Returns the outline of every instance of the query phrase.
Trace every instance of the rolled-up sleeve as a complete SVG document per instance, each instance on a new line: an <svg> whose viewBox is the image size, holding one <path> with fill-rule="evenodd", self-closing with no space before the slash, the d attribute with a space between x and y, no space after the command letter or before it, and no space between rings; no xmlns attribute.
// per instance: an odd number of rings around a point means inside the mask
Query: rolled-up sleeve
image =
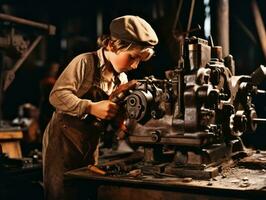
<svg viewBox="0 0 266 200"><path fill-rule="evenodd" d="M50 94L49 99L50 103L59 111L75 116L81 117L85 114L89 107L92 101L86 99L82 99L79 97L80 89L83 88L82 84L84 84L85 80L86 79L93 77L88 75L93 72L93 59L86 59L81 56L77 56L77 57L73 59L59 77L54 86Z"/></svg>

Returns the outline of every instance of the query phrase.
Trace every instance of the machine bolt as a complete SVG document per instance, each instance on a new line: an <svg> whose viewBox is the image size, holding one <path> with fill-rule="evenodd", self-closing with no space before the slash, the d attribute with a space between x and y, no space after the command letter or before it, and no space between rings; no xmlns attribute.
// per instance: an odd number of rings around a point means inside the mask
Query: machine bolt
<svg viewBox="0 0 266 200"><path fill-rule="evenodd" d="M161 135L160 131L156 131L152 133L151 136L152 141L157 142L159 142L161 139Z"/></svg>

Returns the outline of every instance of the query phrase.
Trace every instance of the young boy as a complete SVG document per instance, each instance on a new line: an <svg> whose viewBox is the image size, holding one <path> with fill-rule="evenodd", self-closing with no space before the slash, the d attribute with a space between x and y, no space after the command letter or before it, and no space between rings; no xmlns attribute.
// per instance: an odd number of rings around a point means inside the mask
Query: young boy
<svg viewBox="0 0 266 200"><path fill-rule="evenodd" d="M94 116L99 119L105 120L109 120L115 117L119 109L118 105L109 100L97 100L97 95L105 93L109 96L119 85L127 82L127 77L125 72L137 68L140 62L148 60L154 54L153 47L159 42L156 34L150 25L143 19L137 16L126 15L121 17L115 18L110 25L110 35L100 38L101 48L95 52L86 53L79 55L73 59L62 73L56 82L54 87L50 94L50 102L56 109L45 131L43 139L43 161L45 198L50 200L73 199L77 198L73 187L67 188L63 181L63 176L66 171L88 165L93 165L97 163L99 133L88 120L82 120L87 115Z"/></svg>

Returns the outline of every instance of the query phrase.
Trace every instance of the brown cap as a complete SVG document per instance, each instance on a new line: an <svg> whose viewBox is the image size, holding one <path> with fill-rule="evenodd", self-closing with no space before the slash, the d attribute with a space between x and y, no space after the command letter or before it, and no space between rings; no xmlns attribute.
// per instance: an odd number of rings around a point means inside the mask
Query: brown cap
<svg viewBox="0 0 266 200"><path fill-rule="evenodd" d="M158 43L158 39L156 34L152 27L143 19L137 16L127 15L116 18L114 19L113 19L110 25L110 28L111 36L124 41L133 42L145 45L149 45L153 46L157 44Z"/></svg>

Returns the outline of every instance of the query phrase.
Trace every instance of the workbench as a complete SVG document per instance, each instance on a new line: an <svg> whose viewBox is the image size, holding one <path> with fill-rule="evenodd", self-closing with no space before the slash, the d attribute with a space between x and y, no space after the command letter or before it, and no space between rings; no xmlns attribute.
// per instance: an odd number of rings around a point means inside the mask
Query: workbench
<svg viewBox="0 0 266 200"><path fill-rule="evenodd" d="M23 134L21 130L19 129L15 130L16 129L12 130L4 130L6 131L0 130L0 147L3 153L5 153L11 158L22 158L22 154L21 150L20 141L22 140L23 136Z"/></svg>
<svg viewBox="0 0 266 200"><path fill-rule="evenodd" d="M66 182L74 184L81 188L91 192L90 197L91 199L104 200L143 200L161 200L198 199L253 199L266 199L266 172L265 167L266 153L262 153L254 154L252 158L247 158L238 166L232 167L215 178L208 180L195 180L190 178L164 177L157 178L159 177L148 175L143 175L136 177L131 177L122 175L112 176L101 175L93 173L86 167L70 171L65 174ZM244 167L243 163L249 165L251 160L263 161L260 169L253 169Z"/></svg>

